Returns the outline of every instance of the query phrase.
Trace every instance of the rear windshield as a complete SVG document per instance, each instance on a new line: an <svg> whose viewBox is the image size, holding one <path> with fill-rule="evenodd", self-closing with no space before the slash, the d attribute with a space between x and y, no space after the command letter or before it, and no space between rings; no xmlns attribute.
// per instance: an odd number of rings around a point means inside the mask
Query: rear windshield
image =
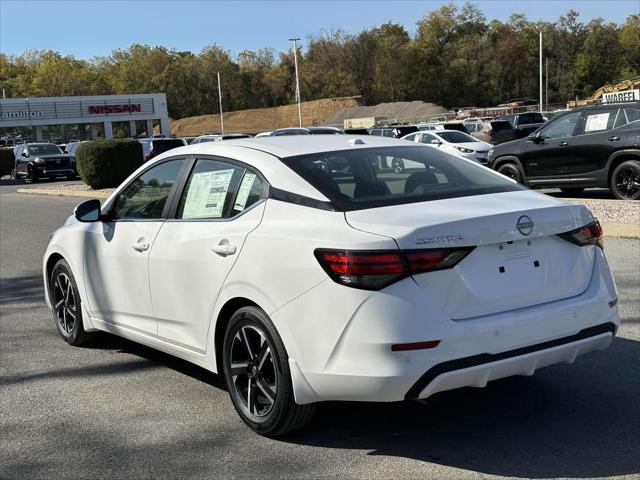
<svg viewBox="0 0 640 480"><path fill-rule="evenodd" d="M521 125L527 124L542 123L545 121L543 116L539 113L527 113L523 114L519 115L518 123Z"/></svg>
<svg viewBox="0 0 640 480"><path fill-rule="evenodd" d="M184 146L183 140L179 139L168 139L164 140L153 140L152 143L154 151L159 152L163 152L179 147Z"/></svg>
<svg viewBox="0 0 640 480"><path fill-rule="evenodd" d="M448 142L453 143L457 143L476 142L477 140L473 137L465 133L457 131L453 131L449 132L435 132L435 134L439 136Z"/></svg>
<svg viewBox="0 0 640 480"><path fill-rule="evenodd" d="M425 201L520 190L524 188L483 167L466 160L441 152L434 148L419 146L396 146L321 153L287 158L282 161L327 197L338 208L345 211Z"/></svg>

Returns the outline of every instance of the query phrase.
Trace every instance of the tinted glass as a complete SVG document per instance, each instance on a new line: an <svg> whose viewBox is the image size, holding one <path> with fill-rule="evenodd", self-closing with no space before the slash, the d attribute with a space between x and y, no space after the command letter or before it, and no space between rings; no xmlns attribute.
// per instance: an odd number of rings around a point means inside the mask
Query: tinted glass
<svg viewBox="0 0 640 480"><path fill-rule="evenodd" d="M636 121L640 120L640 111L639 109L629 108L625 108L624 110L627 120L628 123L636 122Z"/></svg>
<svg viewBox="0 0 640 480"><path fill-rule="evenodd" d="M576 124L580 116L580 112L573 112L560 117L549 123L540 130L540 137L546 139L551 139L568 137L573 134Z"/></svg>
<svg viewBox="0 0 640 480"><path fill-rule="evenodd" d="M238 188L239 180L245 170L241 167L218 161L201 159L197 161L181 197L177 213L177 218L188 219L209 219L228 218L231 204ZM243 195L248 194L246 183L243 187ZM241 207L246 208L246 199L244 199ZM251 190L251 184L247 188Z"/></svg>
<svg viewBox="0 0 640 480"><path fill-rule="evenodd" d="M234 216L240 213L259 201L263 197L264 183L256 174L246 169L240 183L233 203L232 216Z"/></svg>
<svg viewBox="0 0 640 480"><path fill-rule="evenodd" d="M162 217L162 213L170 192L186 160L180 159L162 163L148 170L128 185L118 197L115 203L112 215L114 219L158 219Z"/></svg>
<svg viewBox="0 0 640 480"><path fill-rule="evenodd" d="M283 159L283 162L325 195L341 210L351 210L447 198L520 190L524 188L504 178L485 168L441 152L436 149L419 146L403 146L399 147L372 148L315 154Z"/></svg>
<svg viewBox="0 0 640 480"><path fill-rule="evenodd" d="M435 135L428 133L424 133L420 136L422 137L418 140L422 143L429 144L434 140L438 140L438 139Z"/></svg>
<svg viewBox="0 0 640 480"><path fill-rule="evenodd" d="M627 124L627 119L625 114L624 109L619 109L616 115L616 117L613 126L614 129L621 127Z"/></svg>
<svg viewBox="0 0 640 480"><path fill-rule="evenodd" d="M27 145L28 152L30 156L49 155L55 155L62 154L62 151L56 145L52 144L44 144L40 145Z"/></svg>
<svg viewBox="0 0 640 480"><path fill-rule="evenodd" d="M545 121L543 116L539 113L525 113L519 115L518 121L520 125L538 123L542 123Z"/></svg>
<svg viewBox="0 0 640 480"><path fill-rule="evenodd" d="M580 129L585 133L595 133L610 130L612 129L619 109L612 109L610 110L604 110L588 111L584 112L583 127Z"/></svg>
<svg viewBox="0 0 640 480"><path fill-rule="evenodd" d="M179 147L184 146L184 142L180 139L168 139L164 140L152 140L152 149L157 153L163 152Z"/></svg>
<svg viewBox="0 0 640 480"><path fill-rule="evenodd" d="M436 134L448 142L453 143L475 142L476 139L469 135L462 132L454 131L456 132L442 132Z"/></svg>

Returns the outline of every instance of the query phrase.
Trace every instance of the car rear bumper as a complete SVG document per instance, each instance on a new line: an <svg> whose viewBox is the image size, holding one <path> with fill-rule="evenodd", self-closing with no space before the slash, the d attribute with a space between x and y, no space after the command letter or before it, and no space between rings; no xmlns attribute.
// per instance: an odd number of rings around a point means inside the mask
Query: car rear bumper
<svg viewBox="0 0 640 480"><path fill-rule="evenodd" d="M434 306L422 301L414 281L408 278L379 292L359 291L340 297L347 289L327 280L314 288L314 298L320 298L318 306L303 300L310 292L271 314L288 350L296 400L300 404L328 400L388 402L427 397L437 392L468 386L482 387L489 381L514 375L532 375L537 369L553 364L574 361L577 356L607 347L620 323L616 302L617 294L604 256L598 248L591 280L587 289L580 295L539 305L463 320L444 319ZM391 351L392 344L431 341L441 341L435 348L401 351ZM343 325L338 324L343 310L353 311ZM297 341L302 336L305 348L298 349Z"/></svg>

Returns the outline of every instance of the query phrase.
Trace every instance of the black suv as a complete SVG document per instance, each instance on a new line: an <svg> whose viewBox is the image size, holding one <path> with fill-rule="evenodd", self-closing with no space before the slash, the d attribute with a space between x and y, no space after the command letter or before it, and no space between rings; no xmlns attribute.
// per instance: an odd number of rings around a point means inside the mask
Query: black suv
<svg viewBox="0 0 640 480"><path fill-rule="evenodd" d="M15 166L11 173L12 178L24 177L34 182L43 177L66 177L69 179L74 179L76 174L72 164L70 155L64 154L54 143L30 143L19 145L14 148Z"/></svg>
<svg viewBox="0 0 640 480"><path fill-rule="evenodd" d="M585 188L601 187L609 188L617 199L640 200L640 102L622 104L605 104L578 108L555 117L528 137L495 146L489 153L488 166L507 176L532 187L557 187L570 194L580 193Z"/></svg>

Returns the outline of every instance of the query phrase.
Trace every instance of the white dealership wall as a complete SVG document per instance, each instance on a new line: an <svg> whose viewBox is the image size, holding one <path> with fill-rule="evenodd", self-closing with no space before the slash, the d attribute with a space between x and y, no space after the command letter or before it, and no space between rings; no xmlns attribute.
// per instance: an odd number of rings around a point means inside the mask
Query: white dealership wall
<svg viewBox="0 0 640 480"><path fill-rule="evenodd" d="M170 136L166 97L164 93L148 94L114 95L63 97L40 97L0 99L0 127L34 127L37 141L43 140L43 126L49 126L69 124L91 124L91 138L97 138L96 124L103 124L104 138L113 138L112 122L129 122L130 136L136 136L136 121L146 121L146 133L152 132L153 120L158 120L161 134Z"/></svg>

